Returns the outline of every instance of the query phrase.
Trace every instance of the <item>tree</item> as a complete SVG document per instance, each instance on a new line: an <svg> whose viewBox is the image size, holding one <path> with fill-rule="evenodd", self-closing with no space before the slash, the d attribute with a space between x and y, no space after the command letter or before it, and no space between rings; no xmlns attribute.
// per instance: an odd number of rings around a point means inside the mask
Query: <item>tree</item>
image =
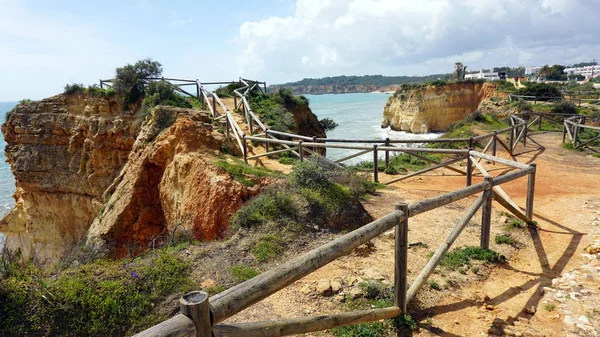
<svg viewBox="0 0 600 337"><path fill-rule="evenodd" d="M145 59L137 62L133 65L129 64L123 67L116 69L116 75L114 85L115 90L120 94L124 102L130 104L135 102L144 95L144 87L148 82L147 78L158 77L162 76L162 67L160 63L149 59Z"/></svg>
<svg viewBox="0 0 600 337"><path fill-rule="evenodd" d="M455 69L454 73L455 75L456 80L460 81L461 79L461 73L463 78L464 78L464 74L466 71L466 66L463 65L462 62L456 62L454 67Z"/></svg>
<svg viewBox="0 0 600 337"><path fill-rule="evenodd" d="M564 72L565 67L561 65L556 64L551 66L547 65L544 65L541 70L540 69L539 75L547 80L566 80L566 75Z"/></svg>

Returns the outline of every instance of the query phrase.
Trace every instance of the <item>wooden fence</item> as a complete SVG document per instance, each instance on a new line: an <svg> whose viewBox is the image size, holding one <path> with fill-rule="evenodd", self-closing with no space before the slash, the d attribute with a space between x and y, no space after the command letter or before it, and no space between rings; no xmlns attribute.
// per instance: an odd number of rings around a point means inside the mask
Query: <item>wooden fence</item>
<svg viewBox="0 0 600 337"><path fill-rule="evenodd" d="M563 142L565 144L567 135L574 149L585 148L594 152L600 154L600 151L593 147L598 147L600 143L600 127L585 125L586 121L586 117L582 115L574 115L571 117L565 118L563 124ZM584 132L587 137L584 137Z"/></svg>
<svg viewBox="0 0 600 337"><path fill-rule="evenodd" d="M527 130L536 120L529 122L530 115L511 115L511 126L486 135L463 139L442 139L425 141L403 140L365 140L331 139L302 136L268 129L253 112L248 101L251 90L260 90L261 82L239 79L242 86L234 91L236 110L241 108L250 133L244 133L228 109L214 92L208 92L199 87L205 103L212 99L208 107L215 119L224 118L227 137L235 140L243 154L245 161L290 151L303 161L305 154L316 154L320 148L339 148L355 150L360 152L337 160L337 164L361 155L372 153L374 162L374 178L377 182L379 153L385 153L385 163L389 165L389 153L404 153L431 162L434 166L387 182L388 184L438 168L444 167L465 175L467 179L466 187L411 204L397 204L394 211L366 225L340 237L307 253L211 297L201 290L185 294L180 301L181 313L135 336L284 336L324 330L342 326L393 318L407 312L407 305L416 295L460 234L478 210L482 211L480 247L489 248L492 207L492 198L528 224L532 222L536 166L523 164L496 156L497 145L501 145L512 156L519 141L526 143ZM303 317L251 323L223 324L223 321L338 258L347 254L392 228L395 228L394 295L394 305L387 308L355 311L318 316ZM411 285L407 283L408 225L409 218L471 196L477 196ZM524 212L504 191L500 185L528 176L526 206ZM468 145L468 149L446 149L400 146L423 143L463 143ZM511 170L493 178L479 161L508 166ZM247 141L263 143L267 152L249 156ZM423 156L424 153L438 153L455 156L447 161L439 162ZM473 184L472 179L475 170L480 171L483 181ZM466 160L466 171L449 165ZM481 151L474 151L475 144L484 140L488 141ZM508 140L499 136L506 132Z"/></svg>

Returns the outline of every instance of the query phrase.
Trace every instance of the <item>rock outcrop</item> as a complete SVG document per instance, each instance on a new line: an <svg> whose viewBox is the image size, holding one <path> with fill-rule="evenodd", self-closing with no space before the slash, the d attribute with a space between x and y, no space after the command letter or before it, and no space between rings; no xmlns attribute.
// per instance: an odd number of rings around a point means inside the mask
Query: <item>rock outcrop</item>
<svg viewBox="0 0 600 337"><path fill-rule="evenodd" d="M385 128L389 127L393 130L416 133L443 132L452 124L463 119L469 114L478 109L480 103L493 97L505 98L506 94L496 90L496 84L488 82L484 83L463 82L437 86L433 85L425 86L405 86L397 91L388 100L384 108L383 117L381 127Z"/></svg>
<svg viewBox="0 0 600 337"><path fill-rule="evenodd" d="M86 238L86 244L105 253L113 253L117 258L146 249L150 245L160 243L179 233L185 232L200 240L211 240L221 236L228 227L230 217L253 192L235 180L227 172L211 164L225 138L211 127L209 116L204 113L192 113L186 109L159 107L152 111L154 115L161 109L168 109L168 113L179 116L172 126L160 133L153 123L154 117L147 120L120 175L107 191L107 200L103 212L93 221Z"/></svg>
<svg viewBox="0 0 600 337"><path fill-rule="evenodd" d="M18 105L2 128L7 145L5 149L6 156L16 180L15 207L0 222L0 231L6 235L8 248L20 248L26 258L35 254L37 259L46 260L61 255L83 237L101 207L103 194L125 164L138 132L134 126L135 116L125 112L116 98L80 94L55 96L38 102Z"/></svg>

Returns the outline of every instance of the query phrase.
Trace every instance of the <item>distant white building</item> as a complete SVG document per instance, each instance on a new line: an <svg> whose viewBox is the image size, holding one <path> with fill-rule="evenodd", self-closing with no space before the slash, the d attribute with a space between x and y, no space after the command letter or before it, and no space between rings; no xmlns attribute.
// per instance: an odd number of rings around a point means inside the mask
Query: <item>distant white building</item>
<svg viewBox="0 0 600 337"><path fill-rule="evenodd" d="M481 69L480 72L471 74L466 74L464 78L467 79L484 79L490 81L500 80L500 75L496 72L492 72L484 73Z"/></svg>
<svg viewBox="0 0 600 337"><path fill-rule="evenodd" d="M565 68L564 71L568 76L582 75L586 78L595 77L599 75L600 73L600 65L596 65L592 66L576 67L569 68Z"/></svg>
<svg viewBox="0 0 600 337"><path fill-rule="evenodd" d="M543 67L541 66L538 66L534 67L526 68L525 73L525 75L537 75L539 72Z"/></svg>

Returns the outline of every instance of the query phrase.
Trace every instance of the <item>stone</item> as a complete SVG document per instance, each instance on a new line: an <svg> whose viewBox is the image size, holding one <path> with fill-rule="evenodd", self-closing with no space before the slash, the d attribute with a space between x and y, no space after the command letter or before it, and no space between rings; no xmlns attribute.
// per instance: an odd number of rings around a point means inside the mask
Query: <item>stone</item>
<svg viewBox="0 0 600 337"><path fill-rule="evenodd" d="M337 281L332 281L331 284L331 288L333 293L337 293L342 289L342 285L341 282Z"/></svg>
<svg viewBox="0 0 600 337"><path fill-rule="evenodd" d="M330 280L326 279L322 279L320 280L319 280L316 286L316 290L318 294L325 296L328 296L332 294L332 292Z"/></svg>
<svg viewBox="0 0 600 337"><path fill-rule="evenodd" d="M588 318L584 316L580 316L578 319L578 321L584 324L590 324L590 322Z"/></svg>
<svg viewBox="0 0 600 337"><path fill-rule="evenodd" d="M356 287L352 287L346 292L349 298L354 299L361 297L363 294L361 289Z"/></svg>
<svg viewBox="0 0 600 337"><path fill-rule="evenodd" d="M485 309L489 311L493 311L495 309L493 305L487 304L485 305Z"/></svg>
<svg viewBox="0 0 600 337"><path fill-rule="evenodd" d="M374 269L364 269L362 272L363 277L368 280L384 280L385 278L380 272Z"/></svg>
<svg viewBox="0 0 600 337"><path fill-rule="evenodd" d="M585 248L585 251L589 254L596 254L600 253L600 244L593 244Z"/></svg>
<svg viewBox="0 0 600 337"><path fill-rule="evenodd" d="M530 306L532 307L525 308L525 310L524 311L529 314L534 315L536 313L536 309L538 309L534 306Z"/></svg>
<svg viewBox="0 0 600 337"><path fill-rule="evenodd" d="M304 285L300 290L301 293L305 295L310 295L308 294L312 293L313 289L308 285Z"/></svg>

